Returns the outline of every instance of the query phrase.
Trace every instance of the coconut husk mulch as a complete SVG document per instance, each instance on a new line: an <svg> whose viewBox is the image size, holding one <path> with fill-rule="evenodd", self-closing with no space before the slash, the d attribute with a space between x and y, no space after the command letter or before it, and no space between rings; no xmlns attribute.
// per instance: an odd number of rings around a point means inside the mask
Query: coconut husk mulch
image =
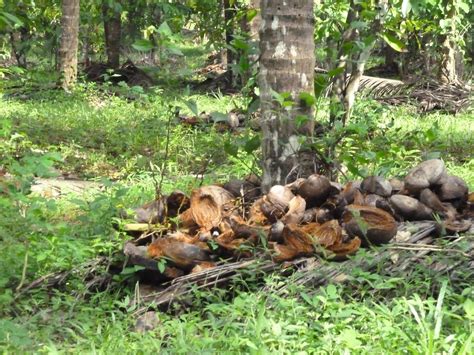
<svg viewBox="0 0 474 355"><path fill-rule="evenodd" d="M349 271L338 271L341 260L350 269L357 258L347 261L362 248L386 244L388 248L376 255L375 261L379 262L396 251L400 259L400 268L407 267L407 251L416 251L418 257L437 252L453 252L453 248L437 246L440 236L454 236L458 238L459 233L472 233L474 196L468 192L467 184L458 177L449 175L442 160L434 159L423 162L411 170L404 179L387 180L378 176L370 176L361 181L352 181L343 186L315 174L286 185L274 185L267 194L262 195L257 179L233 180L223 185L204 186L192 191L190 197L177 190L137 209L134 223L124 225L123 230L134 237L125 244L124 252L131 264L140 265L147 282L157 288L142 297L142 301L161 306L168 304L197 288L224 287L230 280L248 273L253 276L275 271L291 274L296 270L303 275L297 283L327 282ZM472 259L472 248L464 251L456 251L464 258ZM371 263L363 266L370 269L375 265Z"/></svg>
<svg viewBox="0 0 474 355"><path fill-rule="evenodd" d="M405 178L387 180L378 176L370 176L361 181L351 181L343 186L320 175L315 174L286 185L274 185L266 195L261 193L258 179L254 175L244 180L232 180L222 185L203 186L192 191L190 197L179 190L134 209L134 220L125 220L120 228L131 237L124 245L123 253L128 260L122 265L138 266L139 285L134 302L138 305L139 312L146 311L151 305L165 308L174 302L189 299L196 289L225 288L237 279L250 280L262 279L265 274L276 272L288 278L288 282L271 291L284 294L288 285L312 285L316 287L329 282L349 281L354 268L377 272L382 268L385 274L395 274L423 263L437 272L451 273L457 268L474 266L474 194L469 192L466 183L458 177L449 175L442 160L433 159L422 162L409 171ZM103 289L113 283L112 273L117 273L117 265L113 266L110 260L99 260L88 265L78 266L90 289ZM55 273L39 279L21 289L20 294L45 285L58 288L72 274ZM455 262L443 263L443 256L453 254ZM357 257L363 247L365 251L367 257ZM105 274L96 271L101 264Z"/></svg>

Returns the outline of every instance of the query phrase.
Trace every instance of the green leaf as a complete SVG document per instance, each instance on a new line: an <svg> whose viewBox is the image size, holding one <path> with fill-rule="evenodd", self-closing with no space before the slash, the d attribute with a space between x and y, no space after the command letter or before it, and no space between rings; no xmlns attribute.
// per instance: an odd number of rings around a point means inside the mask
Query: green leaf
<svg viewBox="0 0 474 355"><path fill-rule="evenodd" d="M157 264L158 271L161 273L165 273L164 272L166 268L166 259L160 259Z"/></svg>
<svg viewBox="0 0 474 355"><path fill-rule="evenodd" d="M136 41L132 45L133 48L139 51L147 52L154 48L154 44L149 40L145 39L141 39Z"/></svg>
<svg viewBox="0 0 474 355"><path fill-rule="evenodd" d="M250 154L259 148L261 143L260 137L257 135L255 135L255 136L245 142L244 149L245 152L249 154Z"/></svg>
<svg viewBox="0 0 474 355"><path fill-rule="evenodd" d="M401 12L403 17L407 17L408 13L410 12L412 8L410 0L404 0L402 1Z"/></svg>
<svg viewBox="0 0 474 355"><path fill-rule="evenodd" d="M394 36L388 33L384 33L383 35L382 33L382 37L389 46L395 50L399 52L407 52L407 50L404 43Z"/></svg>
<svg viewBox="0 0 474 355"><path fill-rule="evenodd" d="M173 33L171 29L165 20L159 27L157 31L159 34L165 37L168 37L172 35Z"/></svg>
<svg viewBox="0 0 474 355"><path fill-rule="evenodd" d="M224 142L224 149L225 153L231 156L236 157L238 153L238 146L234 143L233 143L228 140Z"/></svg>
<svg viewBox="0 0 474 355"><path fill-rule="evenodd" d="M246 19L248 22L252 21L253 17L254 19L257 14L258 14L258 10L253 8L249 9L248 8L246 15Z"/></svg>
<svg viewBox="0 0 474 355"><path fill-rule="evenodd" d="M228 120L228 114L227 114L220 112L214 111L210 113L211 118L212 118L215 123L220 122L227 122Z"/></svg>
<svg viewBox="0 0 474 355"><path fill-rule="evenodd" d="M314 105L316 102L316 100L314 96L309 93L303 92L299 94L299 99L305 103L305 105L309 107Z"/></svg>
<svg viewBox="0 0 474 355"><path fill-rule="evenodd" d="M329 71L327 75L330 77L334 77L344 72L345 69L342 67L337 67L339 68L335 68Z"/></svg>
<svg viewBox="0 0 474 355"><path fill-rule="evenodd" d="M192 100L185 100L184 102L185 104L194 115L197 116L199 115L199 113L196 101Z"/></svg>

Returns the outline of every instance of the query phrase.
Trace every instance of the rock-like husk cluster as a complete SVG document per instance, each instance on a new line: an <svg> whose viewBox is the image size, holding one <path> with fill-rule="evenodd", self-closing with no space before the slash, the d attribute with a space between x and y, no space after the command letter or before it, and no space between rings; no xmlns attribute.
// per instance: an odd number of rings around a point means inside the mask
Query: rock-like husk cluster
<svg viewBox="0 0 474 355"><path fill-rule="evenodd" d="M474 215L474 195L469 193L466 183L459 177L448 175L443 160L433 159L422 162L411 170L403 180L394 178L387 180L379 176L369 176L361 181L348 182L343 186L320 175L314 174L305 179L301 178L286 186L274 185L267 194L261 195L259 186L254 177L247 180L232 180L222 186L210 185L193 190L189 198L180 190L136 209L137 223L159 223L166 227L164 232L146 234L135 241L136 246L146 244L148 258L168 260L165 275L176 275L211 268L219 257L231 258L254 257L256 250L266 251L265 255L276 261L290 260L297 257L318 254L339 260L356 252L360 246L387 244L397 234L397 221L428 220L432 219L441 220L440 230L449 233L461 232L469 229Z"/></svg>

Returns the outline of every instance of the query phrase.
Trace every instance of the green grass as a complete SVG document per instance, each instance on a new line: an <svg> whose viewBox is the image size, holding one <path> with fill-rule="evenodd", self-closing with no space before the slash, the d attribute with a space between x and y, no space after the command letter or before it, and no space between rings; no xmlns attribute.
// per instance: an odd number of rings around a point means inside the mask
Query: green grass
<svg viewBox="0 0 474 355"><path fill-rule="evenodd" d="M195 93L174 85L148 92L136 92L124 89L116 95L94 85L82 84L71 95L53 90L25 90L20 96L7 96L13 91L5 89L0 104L0 156L21 186L2 185L0 195L0 346L4 353L42 352L149 353L153 351L168 353L410 353L472 353L474 312L473 275L469 270L458 270L458 279L449 280L420 266L404 275L385 275L382 271L368 274L354 269L348 285L330 285L321 289L289 287L283 296L268 291L289 280L269 275L263 282L237 281L228 289L194 293L189 307L175 306L168 312L159 313L160 324L155 331L142 335L131 331L135 321L133 304L135 281L121 276L116 288L78 298L74 293L86 287L79 275L72 277L64 288L52 291L40 289L15 299L16 287L51 272L71 268L98 255L110 255L121 248L126 238L112 227L120 209L139 205L153 197L154 181L166 165L164 192L178 188L188 192L201 182L197 174L205 173L204 182L209 183L247 175L259 152L245 153L246 142L258 134L248 128L239 133L219 133L213 125L195 128L176 124L173 107L180 106L182 114L192 114L184 101L195 101L199 112L226 111L243 106L244 98L213 93ZM357 105L351 126L340 131L345 137L337 147L337 153L348 178L374 173L389 176L403 176L409 168L426 157L440 156L446 161L449 172L463 177L472 189L474 185L474 129L471 111L454 116L438 113L419 115L410 107L385 107L363 99ZM107 178L103 191L80 196L72 195L56 200L27 194L32 176L48 174L53 168L91 179ZM168 119L171 123L168 160L164 166ZM240 149L235 157L223 148L226 144ZM327 107L322 105L318 113L321 118L327 116ZM47 82L47 77L36 74L37 82ZM324 145L334 138L326 137L316 144ZM459 256L447 256L447 262L455 262ZM6 80L4 87L14 83Z"/></svg>

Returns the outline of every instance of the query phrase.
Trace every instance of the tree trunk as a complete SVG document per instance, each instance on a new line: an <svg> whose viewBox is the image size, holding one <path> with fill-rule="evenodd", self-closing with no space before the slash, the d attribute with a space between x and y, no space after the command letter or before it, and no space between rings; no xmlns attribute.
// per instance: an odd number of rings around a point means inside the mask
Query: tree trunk
<svg viewBox="0 0 474 355"><path fill-rule="evenodd" d="M304 93L314 96L314 69L315 63L313 0L261 0L262 25L260 35L260 60L259 81L262 116L261 123L263 137L262 141L263 169L262 189L267 192L271 186L277 184L284 184L296 178L298 169L298 156L304 139L311 136L314 128L314 105L307 105L299 96ZM291 107L283 107L274 100L275 93L282 94L288 92L293 103ZM300 120L303 116L307 119L302 122L295 122Z"/></svg>
<svg viewBox="0 0 474 355"><path fill-rule="evenodd" d="M17 62L18 66L27 69L27 58L26 56L29 45L28 41L29 41L30 37L28 33L28 29L26 27L22 27L19 31L10 32L10 42L12 49L12 53L15 58Z"/></svg>
<svg viewBox="0 0 474 355"><path fill-rule="evenodd" d="M441 47L442 56L440 66L439 78L441 82L449 84L458 82L458 79L456 67L456 58L457 46L455 41L456 31L456 24L455 20L456 12L456 6L454 0L446 0L442 2L446 11L447 10L446 20L450 20L451 27L448 33L444 35Z"/></svg>
<svg viewBox="0 0 474 355"><path fill-rule="evenodd" d="M233 23L235 15L236 10L233 4L230 0L223 0L224 11L225 31L226 53L226 60L227 66L234 64L235 57L234 52L230 48L234 33L234 25Z"/></svg>
<svg viewBox="0 0 474 355"><path fill-rule="evenodd" d="M77 77L77 63L78 41L80 10L79 0L63 0L62 6L61 29L61 35L59 53L59 69L61 77L60 82L61 86L64 90L68 90L75 84Z"/></svg>
<svg viewBox="0 0 474 355"><path fill-rule="evenodd" d="M111 67L115 69L120 66L120 53L121 31L121 13L115 9L109 7L107 1L103 0L102 8L104 25L105 40L105 44L107 57L107 64Z"/></svg>
<svg viewBox="0 0 474 355"><path fill-rule="evenodd" d="M352 28L351 23L359 20L362 7L351 0L347 21L348 28L343 35L337 68L342 71L333 79L331 116L330 120L333 125L336 120L342 119L343 126L348 120L351 115L355 99L355 96L359 88L361 78L364 72L366 62L369 58L375 44L376 36L382 30L383 18L387 9L387 0L379 0L376 7L378 10L376 19L372 23L366 35L374 37L371 42L367 42L361 50L355 53L351 53L352 50L347 51L346 48L351 48L348 44L355 41L362 41L361 35L358 29Z"/></svg>

